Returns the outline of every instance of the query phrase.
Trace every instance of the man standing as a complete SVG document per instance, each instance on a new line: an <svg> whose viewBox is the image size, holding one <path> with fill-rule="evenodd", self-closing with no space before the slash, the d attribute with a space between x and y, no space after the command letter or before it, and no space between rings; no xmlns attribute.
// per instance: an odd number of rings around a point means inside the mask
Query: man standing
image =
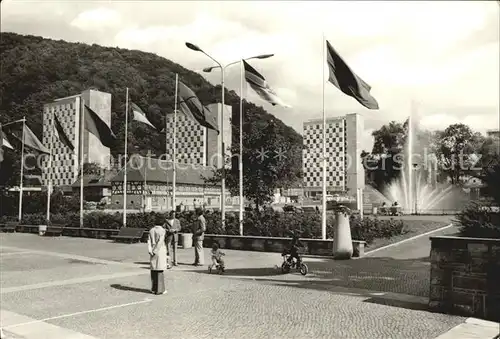
<svg viewBox="0 0 500 339"><path fill-rule="evenodd" d="M196 213L198 217L193 226L193 239L195 250L195 259L194 266L200 266L204 265L203 245L204 235L206 228L206 220L203 214L203 210L197 208Z"/></svg>
<svg viewBox="0 0 500 339"><path fill-rule="evenodd" d="M178 237L178 233L181 229L180 221L176 218L175 211L171 211L166 222L165 227L167 231L166 243L167 245L167 254L173 266L177 266L177 253ZM170 265L167 267L170 268Z"/></svg>

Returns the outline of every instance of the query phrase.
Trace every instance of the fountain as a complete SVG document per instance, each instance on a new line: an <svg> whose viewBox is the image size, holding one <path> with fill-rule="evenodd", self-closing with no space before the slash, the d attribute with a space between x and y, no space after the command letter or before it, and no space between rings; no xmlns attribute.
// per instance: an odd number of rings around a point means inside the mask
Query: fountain
<svg viewBox="0 0 500 339"><path fill-rule="evenodd" d="M403 213L410 214L423 213L442 212L446 209L450 209L452 200L452 193L455 192L451 184L438 185L436 178L436 159L429 159L429 156L424 156L424 160L417 161L413 158L422 158L421 154L415 154L414 143L414 136L415 130L413 120L414 118L412 113L408 120L408 135L405 147L405 162L402 168L400 178L392 183L382 192L383 196L392 202L397 202L402 209ZM456 208L456 202L452 204Z"/></svg>

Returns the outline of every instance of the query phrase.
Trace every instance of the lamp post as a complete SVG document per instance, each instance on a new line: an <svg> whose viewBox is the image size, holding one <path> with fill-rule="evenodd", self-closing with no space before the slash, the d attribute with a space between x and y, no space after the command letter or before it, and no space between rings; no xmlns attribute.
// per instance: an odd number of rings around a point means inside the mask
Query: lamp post
<svg viewBox="0 0 500 339"><path fill-rule="evenodd" d="M239 120L240 124L239 129L239 172L239 227L240 235L243 235L243 218L244 208L243 179L243 114L243 95L244 73L244 68L243 61L253 59L265 59L274 56L274 54L263 54L235 61L225 65L222 69L224 73L227 67L240 63L240 105ZM202 69L203 71L208 73L215 69L221 66L213 66Z"/></svg>
<svg viewBox="0 0 500 339"><path fill-rule="evenodd" d="M414 192L415 190L414 197L414 203L415 215L418 215L418 208L417 210L418 202L418 194L417 189L418 191L417 179L416 181L417 177L418 176L414 175ZM413 169L416 175L416 173L418 168L418 164L417 163L413 163Z"/></svg>
<svg viewBox="0 0 500 339"><path fill-rule="evenodd" d="M222 162L222 168L221 191L221 215L222 227L225 228L225 160L224 137L224 105L225 101L224 98L225 94L224 85L224 69L222 65L216 60L196 45L188 42L185 43L185 46L194 51L200 52L204 54L217 64L221 69L221 84L222 96L221 101L220 117L221 121L220 126L221 148L223 161Z"/></svg>
<svg viewBox="0 0 500 339"><path fill-rule="evenodd" d="M230 63L224 66L204 51L198 46L186 41L185 46L194 51L203 53L209 58L216 63L217 66L214 66L203 69L203 71L208 72L215 68L221 68L221 89L222 93L220 115L221 122L220 126L221 148L223 161L222 165L221 194L221 212L222 226L225 227L225 157L224 134L224 121L225 87L224 79L225 77L225 69L229 66L239 62L242 63L242 60ZM242 231L242 204L243 202L241 198L242 192L242 149L240 148L240 156L239 162L240 168L240 234ZM242 109L242 100L240 94L240 147L242 144L242 131L241 127ZM272 56L272 54L267 55L261 55L246 59L246 60L255 58L264 59Z"/></svg>

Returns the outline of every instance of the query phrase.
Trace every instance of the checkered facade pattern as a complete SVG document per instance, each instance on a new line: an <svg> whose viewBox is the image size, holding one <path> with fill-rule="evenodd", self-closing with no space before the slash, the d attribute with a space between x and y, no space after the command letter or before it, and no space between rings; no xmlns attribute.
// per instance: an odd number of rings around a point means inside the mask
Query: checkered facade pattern
<svg viewBox="0 0 500 339"><path fill-rule="evenodd" d="M80 112L80 102L78 97L73 97L50 103L44 105L43 116L43 134L42 143L52 152L52 162L50 166L48 157L44 158L42 177L43 184L48 186L50 179L53 186L68 186L73 184L78 175L79 163L78 153L79 145L79 126L78 112ZM54 130L55 128L54 117L56 116L60 123L69 140L75 146L73 151L59 140ZM51 166L51 171L48 167Z"/></svg>
<svg viewBox="0 0 500 339"><path fill-rule="evenodd" d="M77 95L59 99L44 105L43 114L43 135L42 142L52 153L52 163L49 167L49 157L45 157L42 163L42 177L43 185L62 186L70 186L78 179L81 159L80 128L80 119L82 111L82 102L99 115L109 126L111 122L111 94L93 90L88 90ZM84 129L83 136L83 163L96 162L105 168L109 168L110 162L110 150L101 144L97 138ZM75 146L73 151L56 136L54 121L54 116L56 116L69 140Z"/></svg>
<svg viewBox="0 0 500 339"><path fill-rule="evenodd" d="M221 141L221 135L217 135L215 131L208 129L200 125L195 121L181 113L177 113L177 147L176 151L177 155L177 162L184 164L195 164L199 165L221 167L222 163ZM230 157L231 140L232 140L231 134L232 128L231 121L232 107L225 104L224 121L224 134L226 153L226 158ZM166 152L168 159L173 159L173 145L174 115L170 113L167 117L167 150ZM206 106L216 117L220 128L220 104L213 104Z"/></svg>
<svg viewBox="0 0 500 339"><path fill-rule="evenodd" d="M176 133L177 139L177 159L178 163L189 164L193 164L206 165L206 141L207 137L206 128L190 118L179 112L176 119L177 121L177 129ZM174 138L174 115L170 113L167 117L167 152L166 152L168 159L173 159Z"/></svg>
<svg viewBox="0 0 500 339"><path fill-rule="evenodd" d="M363 127L361 117L357 114L350 114L341 117L329 118L326 121L326 148L327 168L326 172L327 192L329 194L348 191L355 194L357 188L364 188L364 175L363 170L357 163L361 164L360 156L361 150L361 137ZM303 123L303 141L304 145L303 156L304 190L307 195L315 195L322 192L323 180L323 119L315 119Z"/></svg>

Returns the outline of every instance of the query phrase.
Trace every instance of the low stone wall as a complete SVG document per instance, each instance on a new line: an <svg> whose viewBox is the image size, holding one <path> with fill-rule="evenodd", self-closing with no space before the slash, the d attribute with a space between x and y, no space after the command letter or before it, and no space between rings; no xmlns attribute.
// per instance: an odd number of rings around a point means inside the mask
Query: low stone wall
<svg viewBox="0 0 500 339"><path fill-rule="evenodd" d="M488 239L457 237L444 237L431 237L431 273L429 307L438 311L482 318L500 322L500 239Z"/></svg>
<svg viewBox="0 0 500 339"><path fill-rule="evenodd" d="M221 248L227 249L272 252L277 252L281 253L285 249L289 247L292 238L278 237L244 236L232 235L223 235L205 234L204 247L211 247L214 241L218 242ZM324 240L316 239L301 238L300 241L304 244L303 253L310 255L314 255L333 256L333 240L331 239ZM353 248L354 250L353 257L360 257L364 255L364 248L367 242L363 241L353 240Z"/></svg>

